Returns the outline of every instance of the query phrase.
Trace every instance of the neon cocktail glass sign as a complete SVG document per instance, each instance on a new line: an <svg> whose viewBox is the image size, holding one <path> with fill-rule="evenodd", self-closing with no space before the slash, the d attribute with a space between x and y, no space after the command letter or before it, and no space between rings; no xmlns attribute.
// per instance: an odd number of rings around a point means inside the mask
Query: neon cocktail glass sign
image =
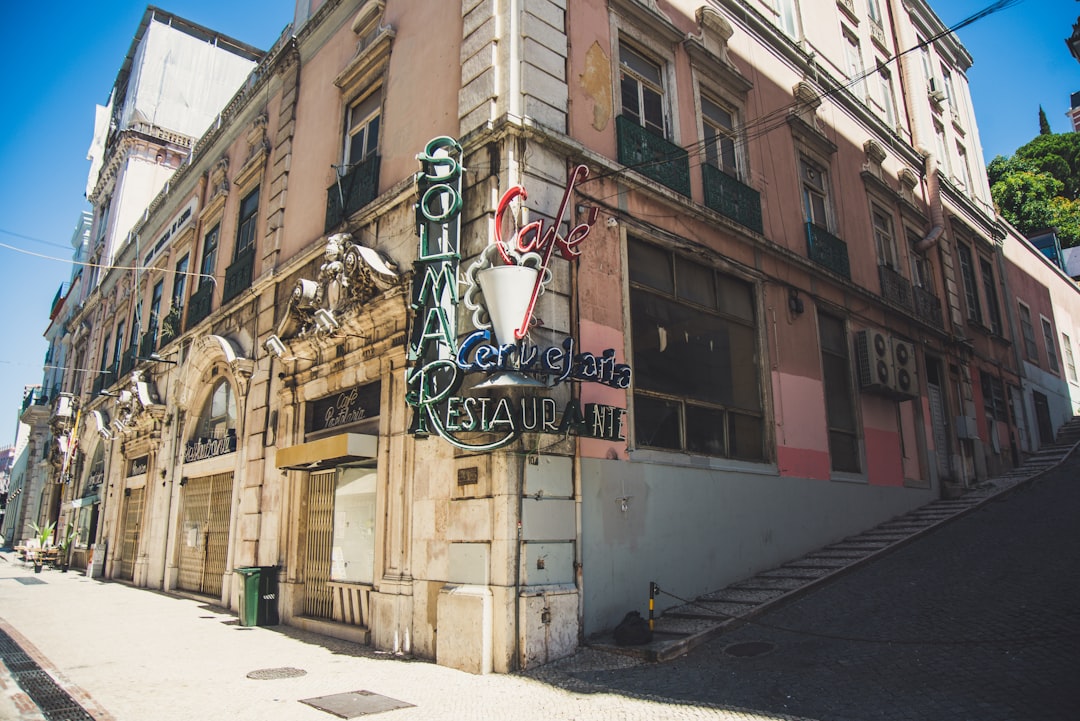
<svg viewBox="0 0 1080 721"><path fill-rule="evenodd" d="M598 214L596 209L564 236L559 233L576 184L589 175L583 164L571 172L555 219L549 226L541 219L519 227L508 240L503 238L502 227L512 201L528 197L525 188L517 184L505 192L497 206L494 239L466 271L464 297L459 293L462 148L453 138L441 137L431 140L418 158L422 168L416 179L420 198L415 210L419 244L411 306L416 315L408 347L407 401L416 409L410 430L414 434L436 433L459 448L476 451L493 450L511 443L523 432L554 433L623 441L624 408L589 403L582 409L576 400L567 403L560 414L555 399L542 397L506 398L458 396L467 373L483 373L489 378L475 388L506 386L551 387L567 381L590 381L621 389L630 388L631 368L616 361L614 348L595 354L581 350L571 336L554 345L541 346L528 339L537 302L553 276L549 266L556 252L567 261L576 260ZM457 306L461 299L471 311L475 329L458 342ZM486 434L494 440L470 443L459 436L464 433Z"/></svg>

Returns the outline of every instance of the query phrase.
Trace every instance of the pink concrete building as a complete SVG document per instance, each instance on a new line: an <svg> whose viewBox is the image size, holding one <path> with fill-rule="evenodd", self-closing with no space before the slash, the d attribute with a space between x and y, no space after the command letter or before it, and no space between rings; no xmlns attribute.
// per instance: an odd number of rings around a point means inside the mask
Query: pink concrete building
<svg viewBox="0 0 1080 721"><path fill-rule="evenodd" d="M140 274L108 273L87 301L88 329L72 335L71 348L121 374L73 384L82 411L73 489L100 482L102 509L93 561L104 576L239 607L239 566L264 568L282 622L479 672L512 670L559 658L645 603L651 581L685 598L725 585L970 485L1015 463L1034 445L1018 436L1022 378L1006 284L1005 229L993 213L965 77L972 59L922 1L668 0L325 1L304 6L113 254ZM138 318L132 365L124 366L119 317ZM1044 296L1026 285L1022 295L1061 332Z"/></svg>

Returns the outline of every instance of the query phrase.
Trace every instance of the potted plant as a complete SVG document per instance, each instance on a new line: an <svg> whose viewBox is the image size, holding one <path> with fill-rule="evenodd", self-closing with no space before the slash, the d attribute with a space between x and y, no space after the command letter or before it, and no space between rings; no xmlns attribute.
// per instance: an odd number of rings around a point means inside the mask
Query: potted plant
<svg viewBox="0 0 1080 721"><path fill-rule="evenodd" d="M32 557L35 573L40 573L42 569L45 556L45 552L51 541L55 528L55 523L49 522L43 525L32 523L31 527L35 535L37 546L32 552Z"/></svg>
<svg viewBox="0 0 1080 721"><path fill-rule="evenodd" d="M70 559L70 548L77 536L77 529L72 521L68 521L62 536L60 536L58 545L60 553L61 572L65 573L68 571Z"/></svg>

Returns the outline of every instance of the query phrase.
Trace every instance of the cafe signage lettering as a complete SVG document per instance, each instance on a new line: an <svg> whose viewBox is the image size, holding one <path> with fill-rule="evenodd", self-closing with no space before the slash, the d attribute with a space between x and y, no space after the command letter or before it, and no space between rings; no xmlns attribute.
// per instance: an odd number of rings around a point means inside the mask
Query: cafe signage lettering
<svg viewBox="0 0 1080 721"><path fill-rule="evenodd" d="M415 410L410 432L418 435L437 434L458 448L473 451L494 450L515 441L523 432L571 435L617 441L624 441L624 408L572 400L561 405L553 398L529 394L515 399L474 394L485 387L549 389L568 381L600 383L619 390L631 387L631 367L616 360L614 348L597 353L581 349L579 341L571 336L544 346L529 338L536 304L553 277L550 264L555 254L568 261L576 260L597 216L596 209L564 236L560 232L576 183L589 176L586 166L577 166L571 173L554 221L549 225L542 220L525 223L508 240L502 237L502 224L512 201L528 197L523 186L512 186L499 201L493 240L465 272L465 293L459 292L462 149L454 139L442 137L431 140L418 158L422 168L416 179L420 198L415 210L419 249L411 306L416 315L408 346L407 401ZM462 301L471 312L474 329L459 342L457 306ZM467 395L459 394L468 373L488 376Z"/></svg>
<svg viewBox="0 0 1080 721"><path fill-rule="evenodd" d="M235 452L236 448L236 434L229 434L221 437L205 438L199 438L186 442L184 458L186 463L207 459Z"/></svg>
<svg viewBox="0 0 1080 721"><path fill-rule="evenodd" d="M308 415L308 433L345 427L379 415L381 384L377 382L362 386L355 387L317 400L310 404Z"/></svg>

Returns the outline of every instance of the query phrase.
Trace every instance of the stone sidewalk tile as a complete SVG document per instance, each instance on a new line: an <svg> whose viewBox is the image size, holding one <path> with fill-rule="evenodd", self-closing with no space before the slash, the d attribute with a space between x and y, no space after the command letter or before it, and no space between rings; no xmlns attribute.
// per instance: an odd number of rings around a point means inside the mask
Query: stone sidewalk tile
<svg viewBox="0 0 1080 721"><path fill-rule="evenodd" d="M475 676L421 661L396 658L365 647L283 627L240 627L233 613L193 600L47 569L40 577L42 584L26 586L14 580L32 572L0 560L0 623L16 632L31 653L61 678L66 689L81 696L89 711L102 721L187 721L194 718L215 721L333 721L335 716L299 702L313 697L366 690L414 705L378 714L387 721L425 721L429 719L551 721L585 719L643 721L662 719L735 719L765 721L765 717L740 709L666 701L656 698L568 689L528 674ZM640 661L585 651L572 662L600 670ZM250 672L283 668L303 669L304 676L266 680L249 679ZM565 672L555 665L544 673L572 684ZM19 721L39 721L37 717L14 717Z"/></svg>

